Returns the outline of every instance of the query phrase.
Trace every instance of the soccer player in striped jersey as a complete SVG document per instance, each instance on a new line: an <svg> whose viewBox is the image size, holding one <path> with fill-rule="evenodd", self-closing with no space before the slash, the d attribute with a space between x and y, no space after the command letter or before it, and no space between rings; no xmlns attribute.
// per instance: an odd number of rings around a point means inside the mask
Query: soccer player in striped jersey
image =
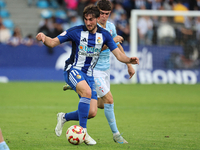
<svg viewBox="0 0 200 150"><path fill-rule="evenodd" d="M90 137L87 131L87 119L95 117L97 112L97 107L91 107L97 105L97 96L93 74L93 70L98 60L103 45L107 45L112 52L119 61L126 63L139 64L139 59L136 57L128 57L121 52L113 40L109 32L102 28L97 25L97 21L100 15L100 10L96 7L98 6L90 5L84 8L83 15L85 25L76 26L69 29L65 31L55 38L51 38L47 36L43 33L40 33L36 36L37 40L42 41L46 46L50 47L54 47L64 42L68 41L72 41L72 52L70 58L66 60L65 65L64 75L66 83L71 86L74 91L76 91L80 98L78 106L78 110L72 112L66 113L57 113L57 124L55 130L56 135L59 136L62 134L62 130L63 126L66 121L75 120L79 121L79 125L83 127L86 133L85 143L89 145L95 145L96 141Z"/></svg>
<svg viewBox="0 0 200 150"><path fill-rule="evenodd" d="M94 76L97 93L98 99L98 108L104 109L104 112L112 132L114 141L121 144L128 143L120 134L118 130L115 118L114 109L114 104L113 97L110 90L110 51L106 45L102 48L104 49L100 54L98 61L94 69ZM123 41L122 37L117 35L115 25L112 23L108 21L109 16L111 12L112 7L111 6L111 2L108 0L99 0L97 3L97 7L99 8L100 12L100 16L98 21L98 25L103 28L107 30L111 35L116 43L121 52L124 53L123 47L119 44ZM130 78L135 74L135 70L133 68L131 64L127 64L128 70L128 71ZM63 88L65 90L70 89L70 86L66 84Z"/></svg>

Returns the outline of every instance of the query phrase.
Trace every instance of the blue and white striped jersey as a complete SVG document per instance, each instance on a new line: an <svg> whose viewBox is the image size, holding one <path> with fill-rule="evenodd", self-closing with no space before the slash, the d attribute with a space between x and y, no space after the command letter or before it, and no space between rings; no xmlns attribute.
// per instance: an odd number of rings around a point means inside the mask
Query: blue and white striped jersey
<svg viewBox="0 0 200 150"><path fill-rule="evenodd" d="M105 50L100 53L99 59L94 69L97 70L104 71L109 69L110 67L110 50L108 49ZM114 24L108 21L106 23L106 27L105 29L111 34L112 38L116 37L117 35L116 29ZM120 42L116 43L118 45L119 43ZM100 26L99 23L98 25Z"/></svg>
<svg viewBox="0 0 200 150"><path fill-rule="evenodd" d="M105 44L109 47L111 51L118 47L117 46L113 40L109 32L102 28L98 26L97 27L97 32L94 34L90 33L87 29L85 25L79 25L81 26L76 26L69 29L57 36L61 43L68 41L72 41L72 52L70 58L66 61L65 70L69 70L72 67L76 69L80 70L85 73L89 76L93 76L93 69L95 66L97 62L103 45Z"/></svg>

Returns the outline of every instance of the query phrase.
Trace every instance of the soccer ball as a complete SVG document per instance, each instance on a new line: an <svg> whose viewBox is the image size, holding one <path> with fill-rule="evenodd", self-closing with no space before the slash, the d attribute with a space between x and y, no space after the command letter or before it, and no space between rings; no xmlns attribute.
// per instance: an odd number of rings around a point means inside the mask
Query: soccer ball
<svg viewBox="0 0 200 150"><path fill-rule="evenodd" d="M66 133L66 137L69 142L70 143L74 145L78 145L84 142L86 134L86 133L81 126L77 125L71 125L73 126L69 127Z"/></svg>

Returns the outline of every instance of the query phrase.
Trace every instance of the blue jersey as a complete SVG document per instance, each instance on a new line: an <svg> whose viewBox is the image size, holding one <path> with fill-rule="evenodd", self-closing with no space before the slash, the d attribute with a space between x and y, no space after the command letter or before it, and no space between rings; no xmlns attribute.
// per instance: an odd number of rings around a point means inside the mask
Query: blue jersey
<svg viewBox="0 0 200 150"><path fill-rule="evenodd" d="M73 67L74 68L80 70L85 73L89 76L93 76L93 69L95 66L97 62L103 45L105 44L109 47L111 51L118 47L117 46L113 40L109 32L102 28L98 26L97 25L97 30L95 34L90 33L87 29L85 25L79 25L81 26L76 26L65 31L58 36L57 36L61 43L68 41L72 41L72 52L70 58L66 61L65 70L68 70Z"/></svg>
<svg viewBox="0 0 200 150"><path fill-rule="evenodd" d="M97 70L99 70L104 71L109 69L110 67L110 50L108 49L105 50L100 53L100 55L99 59L94 69ZM113 38L117 36L116 29L114 24L108 21L106 23L106 30L111 34L112 38ZM119 44L118 42L117 44Z"/></svg>

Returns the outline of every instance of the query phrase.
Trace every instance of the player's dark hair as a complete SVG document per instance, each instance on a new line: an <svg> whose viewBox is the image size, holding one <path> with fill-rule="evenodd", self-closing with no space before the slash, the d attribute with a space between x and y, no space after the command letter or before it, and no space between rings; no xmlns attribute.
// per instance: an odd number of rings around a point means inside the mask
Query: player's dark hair
<svg viewBox="0 0 200 150"><path fill-rule="evenodd" d="M112 7L110 0L99 0L97 3L97 7L101 10L107 11L111 11Z"/></svg>
<svg viewBox="0 0 200 150"><path fill-rule="evenodd" d="M85 18L85 16L91 14L93 17L98 18L100 16L100 12L97 6L93 5L89 5L85 7L83 13L83 18Z"/></svg>

